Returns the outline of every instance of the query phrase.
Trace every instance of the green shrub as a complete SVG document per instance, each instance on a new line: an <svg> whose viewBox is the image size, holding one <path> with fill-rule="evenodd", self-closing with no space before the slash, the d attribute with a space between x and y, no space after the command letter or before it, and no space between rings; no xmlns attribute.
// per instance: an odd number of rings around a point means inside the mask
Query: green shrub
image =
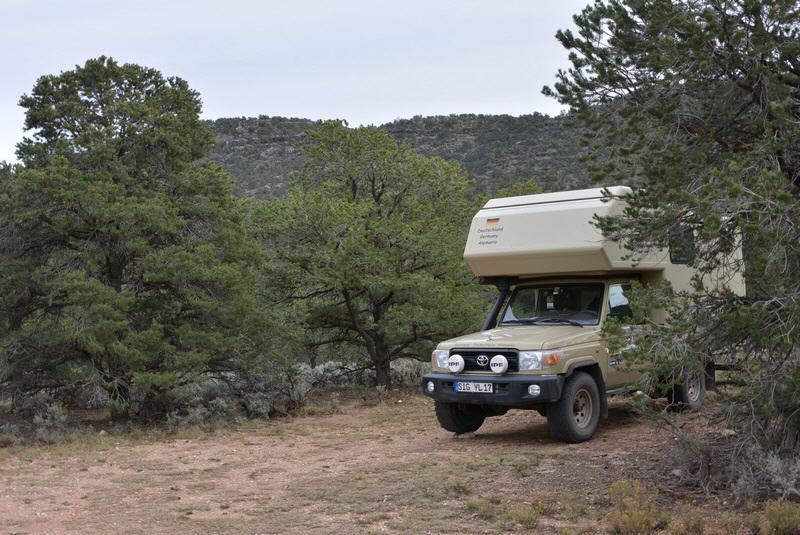
<svg viewBox="0 0 800 535"><path fill-rule="evenodd" d="M652 534L667 527L669 523L669 518L664 512L660 511L657 502L658 495L657 491L652 492L646 489L640 481L618 481L613 484L610 490L609 495L616 508L609 513L606 518L609 524L609 532L615 535L643 535Z"/></svg>
<svg viewBox="0 0 800 535"><path fill-rule="evenodd" d="M755 532L761 535L796 535L800 534L800 504L792 503L785 500L776 500L767 502L762 513L756 517L752 527Z"/></svg>
<svg viewBox="0 0 800 535"><path fill-rule="evenodd" d="M471 511L479 518L486 521L491 521L495 519L497 515L497 507L484 498L479 498L467 501L466 506Z"/></svg>
<svg viewBox="0 0 800 535"><path fill-rule="evenodd" d="M17 437L13 434L9 432L4 431L0 431L0 448L4 448L9 447L16 445L17 441Z"/></svg>
<svg viewBox="0 0 800 535"><path fill-rule="evenodd" d="M48 406L45 410L33 416L34 435L37 441L47 443L54 443L60 441L64 436L67 430L67 415L63 407L57 404L53 404Z"/></svg>
<svg viewBox="0 0 800 535"><path fill-rule="evenodd" d="M452 495L465 495L470 494L471 491L469 487L460 481L452 481L445 484L445 493Z"/></svg>
<svg viewBox="0 0 800 535"><path fill-rule="evenodd" d="M41 414L47 411L48 407L52 401L52 398L40 393L29 395L23 392L13 397L12 406L12 411L16 415L29 420L33 419L37 414Z"/></svg>
<svg viewBox="0 0 800 535"><path fill-rule="evenodd" d="M509 516L516 522L527 528L535 527L542 513L542 510L540 506L523 503L519 503L511 507L509 511Z"/></svg>
<svg viewBox="0 0 800 535"><path fill-rule="evenodd" d="M118 421L127 419L129 416L129 403L118 400L110 400L106 407L112 420Z"/></svg>
<svg viewBox="0 0 800 535"><path fill-rule="evenodd" d="M705 521L702 516L694 512L688 512L684 517L683 523L675 531L676 535L703 535L705 531Z"/></svg>

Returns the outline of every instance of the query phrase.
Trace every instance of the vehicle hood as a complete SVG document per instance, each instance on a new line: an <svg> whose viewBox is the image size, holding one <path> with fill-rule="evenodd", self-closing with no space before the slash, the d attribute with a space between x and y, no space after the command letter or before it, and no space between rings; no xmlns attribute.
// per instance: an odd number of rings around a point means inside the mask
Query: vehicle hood
<svg viewBox="0 0 800 535"><path fill-rule="evenodd" d="M580 327L568 325L556 325L550 326L540 325L530 326L518 325L497 328L450 339L439 344L439 349L468 348L505 348L521 350L532 350L555 349L599 339L600 335L600 326L588 326Z"/></svg>

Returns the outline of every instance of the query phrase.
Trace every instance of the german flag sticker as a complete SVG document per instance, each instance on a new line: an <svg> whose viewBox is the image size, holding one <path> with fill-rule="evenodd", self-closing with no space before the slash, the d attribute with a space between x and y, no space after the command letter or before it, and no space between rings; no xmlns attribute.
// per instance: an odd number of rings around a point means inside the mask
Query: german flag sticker
<svg viewBox="0 0 800 535"><path fill-rule="evenodd" d="M486 223L489 226L494 226L499 224L500 222L500 218L487 218Z"/></svg>

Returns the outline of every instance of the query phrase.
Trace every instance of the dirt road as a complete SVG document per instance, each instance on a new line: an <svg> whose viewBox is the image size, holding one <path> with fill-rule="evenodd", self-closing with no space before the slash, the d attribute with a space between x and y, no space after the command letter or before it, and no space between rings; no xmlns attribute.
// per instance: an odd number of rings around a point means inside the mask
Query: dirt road
<svg viewBox="0 0 800 535"><path fill-rule="evenodd" d="M502 417L490 419L473 438L457 438L437 427L431 401L417 395L395 394L376 406L346 406L331 414L265 422L258 425L154 442L106 437L97 443L0 451L0 530L5 533L435 533L491 533L507 531L542 533L605 532L604 517L609 507L608 488L613 481L629 478L647 481L669 476L670 467L662 463L672 445L669 435L631 417L625 401L613 403L610 417L592 441L578 445L563 445L549 440L545 419L533 412L513 411ZM714 519L728 514L720 501L683 499L662 494L660 501L676 517L689 508Z"/></svg>

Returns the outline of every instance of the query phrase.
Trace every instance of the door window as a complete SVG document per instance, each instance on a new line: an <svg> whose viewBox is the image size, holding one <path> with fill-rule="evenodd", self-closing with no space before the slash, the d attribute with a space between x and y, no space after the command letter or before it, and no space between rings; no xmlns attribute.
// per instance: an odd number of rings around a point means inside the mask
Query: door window
<svg viewBox="0 0 800 535"><path fill-rule="evenodd" d="M609 308L608 317L616 318L621 321L626 320L631 320L633 317L633 312L630 303L631 286L628 284L612 284L609 288Z"/></svg>
<svg viewBox="0 0 800 535"><path fill-rule="evenodd" d="M694 234L692 229L687 227L683 227L671 232L669 236L669 252L671 264L689 264L694 261L696 252Z"/></svg>

